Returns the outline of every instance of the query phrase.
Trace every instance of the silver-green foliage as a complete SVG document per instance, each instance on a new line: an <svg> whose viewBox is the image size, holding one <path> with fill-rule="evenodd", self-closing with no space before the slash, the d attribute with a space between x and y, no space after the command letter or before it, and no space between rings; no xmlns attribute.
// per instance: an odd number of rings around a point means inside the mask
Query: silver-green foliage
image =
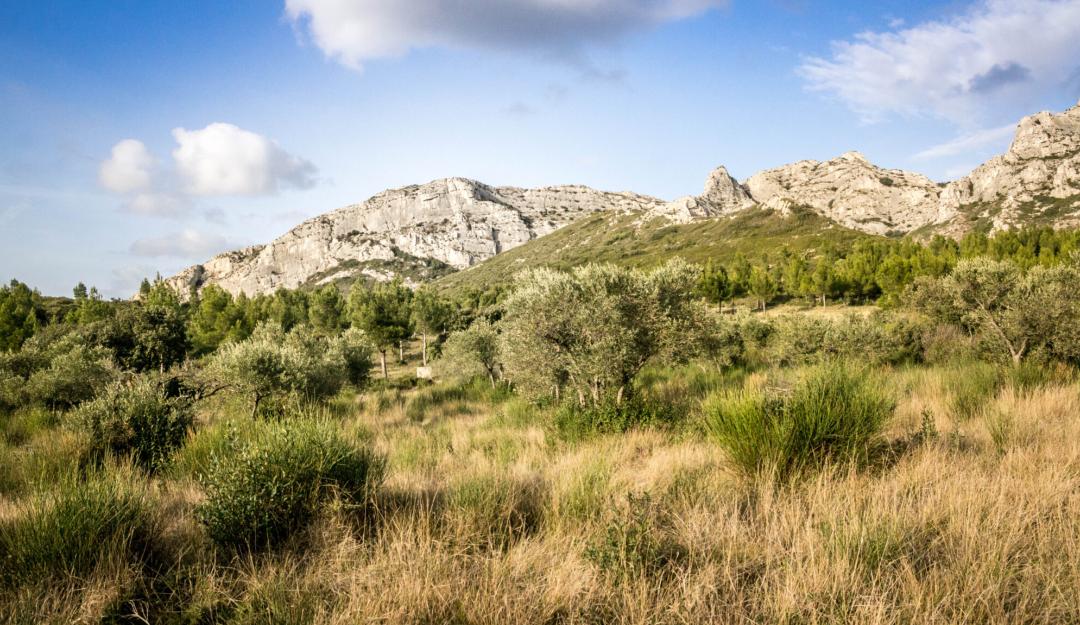
<svg viewBox="0 0 1080 625"><path fill-rule="evenodd" d="M117 455L129 455L146 470L154 472L164 467L174 452L182 446L193 424L194 410L190 399L182 396L170 396L162 382L144 375L129 381L115 384L106 389L100 396L80 407L73 416L73 425L87 432L95 453L110 452Z"/></svg>
<svg viewBox="0 0 1080 625"><path fill-rule="evenodd" d="M916 306L938 321L958 324L978 334L987 349L1002 360L1018 363L1032 354L1075 361L1080 358L1080 293L1075 286L1080 283L1080 258L1074 257L1068 263L1051 267L1036 266L1025 272L1012 262L977 258L960 261L949 276L935 279L920 279L914 286L911 297Z"/></svg>
<svg viewBox="0 0 1080 625"><path fill-rule="evenodd" d="M653 360L676 360L697 348L704 323L703 304L693 296L699 269L677 259L649 272L593 263L567 272L536 268L522 274L506 303L506 314L502 322L502 352L508 378L518 387L534 395L562 395L565 391L582 403L598 404L611 396L620 400L631 393L634 379L644 365Z"/></svg>
<svg viewBox="0 0 1080 625"><path fill-rule="evenodd" d="M265 323L258 326L251 337L243 341L222 346L212 359L210 367L213 374L235 392L251 399L252 416L256 416L263 400L289 395L312 400L324 399L335 394L347 383L362 384L370 371L370 348L363 335L353 330L335 338L329 338L313 332L305 326L298 326L286 334L278 324Z"/></svg>

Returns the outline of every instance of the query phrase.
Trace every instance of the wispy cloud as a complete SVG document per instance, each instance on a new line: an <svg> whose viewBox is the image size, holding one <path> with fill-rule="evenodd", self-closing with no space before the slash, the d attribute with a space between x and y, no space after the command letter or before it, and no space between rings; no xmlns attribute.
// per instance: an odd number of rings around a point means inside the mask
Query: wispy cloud
<svg viewBox="0 0 1080 625"><path fill-rule="evenodd" d="M912 156L918 160L927 160L967 154L990 147L1001 147L1008 144L1017 129L1014 123L1000 127L981 130L963 135L946 142L925 149Z"/></svg>
<svg viewBox="0 0 1080 625"><path fill-rule="evenodd" d="M869 122L890 114L939 116L966 125L998 106L1020 103L1025 105L1052 92L1065 92L1080 63L1080 0L981 0L951 19L932 21L882 32L862 32L849 41L834 42L829 57L811 57L799 69L809 88L833 94Z"/></svg>
<svg viewBox="0 0 1080 625"><path fill-rule="evenodd" d="M190 259L196 259L210 256L234 247L222 236L207 234L191 229L186 229L179 232L157 237L150 237L137 240L131 246L130 250L134 255L150 257L170 257Z"/></svg>

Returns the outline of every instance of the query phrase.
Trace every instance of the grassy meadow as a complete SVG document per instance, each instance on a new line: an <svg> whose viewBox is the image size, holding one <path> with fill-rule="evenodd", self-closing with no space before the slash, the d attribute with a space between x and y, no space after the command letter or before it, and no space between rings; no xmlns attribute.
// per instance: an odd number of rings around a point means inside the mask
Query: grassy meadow
<svg viewBox="0 0 1080 625"><path fill-rule="evenodd" d="M4 421L0 550L3 555L0 602L6 622L307 623L1068 623L1080 618L1080 387L1063 373L1014 379L977 362L864 370L893 404L869 463L833 463L789 481L741 470L714 441L702 400L732 390L788 385L807 373L805 368L720 371L704 362L644 372L641 393L688 409L676 422L615 433L569 434L554 426L554 408L539 407L482 380L414 387L401 381L361 392L344 391L326 403L299 407L284 420L253 426L245 408L225 398L207 402L198 410L197 426L168 466L152 477L113 457L90 463L89 443L64 427L62 416L23 412ZM211 539L198 513L206 498L199 477L226 443L291 421L322 423L344 444L370 449L384 460L377 487L362 505L330 491L302 526L273 549L222 549Z"/></svg>
<svg viewBox="0 0 1080 625"><path fill-rule="evenodd" d="M906 288L900 306L817 306L794 300L759 313L755 298L731 315L701 296L702 268L677 260L647 271L591 263L565 272L540 267L520 275L512 290L473 307L395 283L353 286L346 301L335 289L248 299L209 289L185 302L160 281L136 302L106 303L77 289L69 314L43 322L30 289L14 286L0 293L30 311L0 356L0 623L325 624L759 624L1080 623L1080 295L1080 256L1062 262L1031 267L985 258L963 260L944 276L920 278ZM416 379L426 345L435 380Z"/></svg>

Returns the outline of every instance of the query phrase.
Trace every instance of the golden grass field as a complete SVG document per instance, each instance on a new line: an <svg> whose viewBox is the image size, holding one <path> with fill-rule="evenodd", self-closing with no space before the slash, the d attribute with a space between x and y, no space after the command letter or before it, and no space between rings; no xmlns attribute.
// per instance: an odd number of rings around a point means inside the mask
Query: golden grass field
<svg viewBox="0 0 1080 625"><path fill-rule="evenodd" d="M204 438L227 421L225 405L203 410L200 427L167 477L149 479L122 467L110 470L155 509L154 536L170 567L148 580L146 570L120 558L103 557L91 576L62 585L25 586L3 598L9 622L98 623L104 614L127 614L114 622L341 623L1080 623L1080 391L1074 383L1053 383L1021 391L1007 384L975 409L959 414L952 388L967 375L963 367L890 369L883 374L899 403L887 435L892 453L866 470L836 465L789 484L741 476L693 423L674 432L650 429L565 441L546 427L546 413L514 397L467 397L435 404L417 420L406 408L415 391L384 390L340 398L321 412L339 421L341 430L385 454L389 469L370 511L332 504L308 529L274 552L227 556L212 547L192 513L201 496L189 470ZM20 451L41 466L59 463L79 442L55 430L44 430ZM691 393L692 366L660 378L658 393ZM26 497L3 501L4 517L26 513Z"/></svg>

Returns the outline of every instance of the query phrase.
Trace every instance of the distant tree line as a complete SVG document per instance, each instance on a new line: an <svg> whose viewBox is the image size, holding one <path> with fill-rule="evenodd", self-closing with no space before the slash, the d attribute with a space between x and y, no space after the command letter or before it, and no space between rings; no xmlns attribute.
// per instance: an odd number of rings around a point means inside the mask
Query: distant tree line
<svg viewBox="0 0 1080 625"><path fill-rule="evenodd" d="M798 253L785 248L753 258L740 253L730 262L706 261L697 288L697 293L712 303L724 304L740 298L750 298L755 307L763 308L777 300L800 300L825 304L832 300L853 303L878 303L888 307L899 303L901 294L920 277L938 277L946 275L963 259L980 258L1011 262L1022 272L1036 266L1051 267L1059 264L1080 247L1080 231L1034 228L1001 232L991 235L977 232L969 233L958 241L937 235L924 244L910 239L863 239L848 247L828 246L813 253Z"/></svg>

